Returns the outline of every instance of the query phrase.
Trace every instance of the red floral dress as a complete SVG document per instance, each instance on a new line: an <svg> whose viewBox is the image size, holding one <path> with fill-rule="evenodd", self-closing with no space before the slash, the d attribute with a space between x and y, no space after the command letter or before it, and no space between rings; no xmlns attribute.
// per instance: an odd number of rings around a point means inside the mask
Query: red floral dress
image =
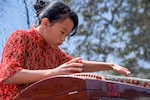
<svg viewBox="0 0 150 100"><path fill-rule="evenodd" d="M6 43L6 44L3 51L2 58L0 66L0 100L11 100L22 90L28 86L30 85L28 84L22 84L16 85L18 84L11 84L5 85L1 82L4 80L10 77L22 69L38 70L47 69L51 69L56 67L72 59L72 57L66 54L62 51L61 51L59 47L57 48L52 48L47 44L44 41L40 36L38 32L36 31L34 27L33 27L28 31L18 30L12 34Z"/></svg>

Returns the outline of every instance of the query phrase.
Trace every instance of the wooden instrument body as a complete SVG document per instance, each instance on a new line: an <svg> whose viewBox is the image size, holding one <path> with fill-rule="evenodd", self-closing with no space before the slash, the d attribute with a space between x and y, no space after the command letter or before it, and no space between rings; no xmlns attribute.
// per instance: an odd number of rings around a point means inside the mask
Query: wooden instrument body
<svg viewBox="0 0 150 100"><path fill-rule="evenodd" d="M55 76L57 77L48 78L37 82L28 87L19 94L19 95L15 97L15 100L113 100L150 100L150 88L147 88L139 86L129 84L118 82L116 82L105 80L88 79L76 77L68 76Z"/></svg>

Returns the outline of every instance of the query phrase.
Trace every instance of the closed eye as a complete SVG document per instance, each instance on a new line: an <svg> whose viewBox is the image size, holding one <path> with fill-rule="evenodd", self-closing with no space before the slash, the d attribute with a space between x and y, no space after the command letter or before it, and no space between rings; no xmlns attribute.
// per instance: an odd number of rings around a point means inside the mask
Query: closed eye
<svg viewBox="0 0 150 100"><path fill-rule="evenodd" d="M62 34L65 34L65 32L61 31Z"/></svg>
<svg viewBox="0 0 150 100"><path fill-rule="evenodd" d="M66 32L61 31L62 34L66 36L70 35L65 33Z"/></svg>

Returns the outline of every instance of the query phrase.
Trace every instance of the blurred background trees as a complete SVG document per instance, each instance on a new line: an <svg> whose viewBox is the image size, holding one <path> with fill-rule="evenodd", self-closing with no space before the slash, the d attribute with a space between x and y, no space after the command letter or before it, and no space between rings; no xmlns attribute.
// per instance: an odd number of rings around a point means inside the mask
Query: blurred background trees
<svg viewBox="0 0 150 100"><path fill-rule="evenodd" d="M132 71L133 76L138 77L146 78L150 78L150 73L149 75L150 69L150 33L150 0L61 0L66 3L78 14L79 18L79 26L78 33L72 37L68 37L65 43L61 47L66 52L75 57L81 56L83 59L88 60L111 62L117 63L128 68ZM30 28L34 22L35 24L36 17L32 6L35 2L35 0L13 0L19 2L18 6L22 11L22 18L26 21L24 29ZM3 11L8 8L2 5L6 5L12 7L13 3L8 2L11 0L0 0L0 18L3 18L4 13ZM6 32L0 28L0 34L4 33L11 34ZM109 73L115 74L117 73L110 72ZM17 20L22 20L21 18ZM54 0L49 0L52 1ZM7 16L10 17L12 16Z"/></svg>

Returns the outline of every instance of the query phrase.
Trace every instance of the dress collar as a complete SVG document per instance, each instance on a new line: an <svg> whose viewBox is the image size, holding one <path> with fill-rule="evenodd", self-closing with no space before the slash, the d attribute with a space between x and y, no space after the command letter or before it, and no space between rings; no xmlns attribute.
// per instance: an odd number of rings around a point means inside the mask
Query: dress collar
<svg viewBox="0 0 150 100"><path fill-rule="evenodd" d="M50 49L54 51L59 50L59 47L53 48L47 44L43 38L41 37L40 33L36 30L35 26L32 26L29 30L28 32L33 40L34 41L39 44L40 47L44 49L45 48Z"/></svg>
<svg viewBox="0 0 150 100"><path fill-rule="evenodd" d="M48 46L48 45L45 41L41 36L39 32L36 30L35 26L32 26L29 30L28 32L34 41L40 45L41 48L42 46L42 48L46 46Z"/></svg>

